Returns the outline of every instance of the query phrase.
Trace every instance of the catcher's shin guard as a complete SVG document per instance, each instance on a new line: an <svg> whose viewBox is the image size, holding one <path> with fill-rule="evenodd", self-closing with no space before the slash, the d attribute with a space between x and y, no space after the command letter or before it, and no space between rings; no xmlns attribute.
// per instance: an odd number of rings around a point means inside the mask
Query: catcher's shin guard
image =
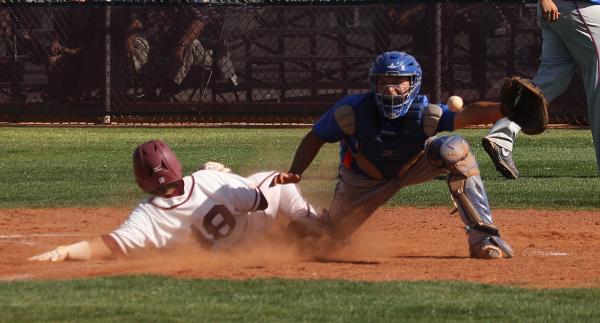
<svg viewBox="0 0 600 323"><path fill-rule="evenodd" d="M501 239L497 228L493 225L493 221L486 192L480 176L478 165L466 141L461 136L449 136L436 139L432 144L429 157L434 161L444 166L449 172L447 180L451 195L461 219L466 226L469 236L470 252L473 257L489 259L514 256L512 250L508 244Z"/></svg>

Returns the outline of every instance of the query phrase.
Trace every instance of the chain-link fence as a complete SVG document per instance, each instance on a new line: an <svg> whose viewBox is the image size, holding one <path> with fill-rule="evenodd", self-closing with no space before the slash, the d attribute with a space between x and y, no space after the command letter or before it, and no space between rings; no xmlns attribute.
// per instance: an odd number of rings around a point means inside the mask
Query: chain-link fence
<svg viewBox="0 0 600 323"><path fill-rule="evenodd" d="M375 55L387 50L402 50L416 56L424 71L423 91L436 103L452 95L460 95L468 102L479 100L497 100L503 77L514 74L533 77L539 64L541 37L535 17L535 3L482 3L428 3L339 5L331 4L277 5L210 5L206 4L132 5L80 5L10 6L0 8L0 120L15 122L23 121L154 122L311 122L344 94L368 90L367 71ZM552 104L551 121L586 124L586 105L581 83L576 77L570 92Z"/></svg>

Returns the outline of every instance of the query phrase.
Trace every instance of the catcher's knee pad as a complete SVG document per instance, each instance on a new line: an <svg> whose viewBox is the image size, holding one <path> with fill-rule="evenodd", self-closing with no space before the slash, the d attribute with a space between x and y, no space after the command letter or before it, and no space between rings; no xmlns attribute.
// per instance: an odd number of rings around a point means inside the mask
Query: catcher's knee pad
<svg viewBox="0 0 600 323"><path fill-rule="evenodd" d="M455 135L436 138L436 139L431 142L428 152L429 159L435 164L445 169L451 173L457 173L462 174L467 177L475 175L479 175L479 170L478 165L474 157L466 140L460 136Z"/></svg>
<svg viewBox="0 0 600 323"><path fill-rule="evenodd" d="M447 180L451 194L461 218L469 230L475 230L484 232L493 235L497 235L497 230L492 224L492 219L486 192L479 174L479 168L474 156L471 152L468 144L464 138L456 135L436 138L431 144L429 152L429 158L435 163L449 172ZM482 237L473 237L476 239Z"/></svg>

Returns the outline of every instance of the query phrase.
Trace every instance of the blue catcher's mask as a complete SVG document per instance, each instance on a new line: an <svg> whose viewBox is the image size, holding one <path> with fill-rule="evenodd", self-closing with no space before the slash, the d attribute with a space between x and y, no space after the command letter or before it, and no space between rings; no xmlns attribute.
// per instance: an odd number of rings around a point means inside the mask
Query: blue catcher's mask
<svg viewBox="0 0 600 323"><path fill-rule="evenodd" d="M376 104L381 114L389 119L394 119L406 115L410 106L420 91L422 75L422 71L418 63L414 57L403 52L392 51L383 53L376 58L369 71L369 79L370 89L374 94ZM408 79L408 85L401 83ZM381 81L377 80L381 77Z"/></svg>

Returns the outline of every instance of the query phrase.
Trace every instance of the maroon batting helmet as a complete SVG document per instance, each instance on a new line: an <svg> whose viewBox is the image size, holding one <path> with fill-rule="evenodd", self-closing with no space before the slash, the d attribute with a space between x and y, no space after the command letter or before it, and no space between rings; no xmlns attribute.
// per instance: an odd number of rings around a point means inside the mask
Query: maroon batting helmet
<svg viewBox="0 0 600 323"><path fill-rule="evenodd" d="M133 154L133 164L136 181L140 188L146 192L151 193L161 187L178 181L182 179L182 168L174 153L167 144L159 140L151 140L140 145L136 148Z"/></svg>

